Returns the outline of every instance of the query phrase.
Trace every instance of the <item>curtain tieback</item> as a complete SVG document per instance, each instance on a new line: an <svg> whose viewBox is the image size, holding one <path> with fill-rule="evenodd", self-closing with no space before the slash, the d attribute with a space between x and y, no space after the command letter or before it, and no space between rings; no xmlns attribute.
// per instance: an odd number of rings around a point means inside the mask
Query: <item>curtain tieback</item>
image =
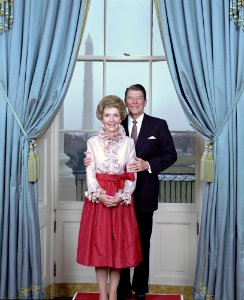
<svg viewBox="0 0 244 300"><path fill-rule="evenodd" d="M201 160L200 173L200 178L202 181L209 182L213 182L214 174L214 169L213 165L214 161L213 146L214 143L217 139L222 131L223 128L236 107L239 100L244 90L244 83L243 83L237 95L232 104L231 108L225 118L215 135L214 137L211 141L207 141L205 147Z"/></svg>
<svg viewBox="0 0 244 300"><path fill-rule="evenodd" d="M200 179L205 182L212 182L213 180L213 164L214 160L213 155L213 146L212 142L207 141L205 145L205 149L201 158L200 169Z"/></svg>
<svg viewBox="0 0 244 300"><path fill-rule="evenodd" d="M29 182L35 182L40 179L40 157L38 152L37 145L34 139L29 138L21 123L17 113L16 113L12 104L8 98L1 82L0 83L0 92L2 93L3 97L11 111L23 135L29 143L28 165L28 176Z"/></svg>

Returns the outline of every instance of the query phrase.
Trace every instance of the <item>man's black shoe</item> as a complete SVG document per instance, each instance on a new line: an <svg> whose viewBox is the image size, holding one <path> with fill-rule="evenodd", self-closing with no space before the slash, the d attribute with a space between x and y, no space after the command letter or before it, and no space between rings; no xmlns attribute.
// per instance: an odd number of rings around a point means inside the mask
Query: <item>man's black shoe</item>
<svg viewBox="0 0 244 300"><path fill-rule="evenodd" d="M129 292L125 294L117 294L117 300L127 300L131 299L132 295L132 291Z"/></svg>
<svg viewBox="0 0 244 300"><path fill-rule="evenodd" d="M135 300L146 300L146 295L144 294L141 295L135 294Z"/></svg>

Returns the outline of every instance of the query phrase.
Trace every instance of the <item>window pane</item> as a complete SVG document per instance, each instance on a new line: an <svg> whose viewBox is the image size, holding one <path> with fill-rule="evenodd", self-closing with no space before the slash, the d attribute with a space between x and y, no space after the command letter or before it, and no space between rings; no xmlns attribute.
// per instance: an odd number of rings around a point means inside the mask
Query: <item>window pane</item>
<svg viewBox="0 0 244 300"><path fill-rule="evenodd" d="M69 132L65 133L60 133L60 135L64 134L64 152L70 159L66 164L70 169L71 167L73 174L77 171L85 171L85 167L83 161L84 156L85 158L85 153L84 153L87 149L87 140L92 136L96 134L94 133L76 133ZM59 139L62 140L62 137Z"/></svg>
<svg viewBox="0 0 244 300"><path fill-rule="evenodd" d="M146 56L150 54L150 1L130 0L107 0L107 55L122 55L125 53L132 55L146 55Z"/></svg>
<svg viewBox="0 0 244 300"><path fill-rule="evenodd" d="M159 174L160 183L159 202L164 203L195 203L195 166L196 162L195 151L196 136L195 132L178 132L172 134L177 152L178 158L175 164L163 172ZM94 134L80 133L60 133L60 149L64 149L64 153L60 157L60 184L60 199L74 201L83 201L85 189L86 191L86 181L85 168L83 163L84 153L87 148L87 140ZM68 197L67 194L67 189L69 189Z"/></svg>
<svg viewBox="0 0 244 300"><path fill-rule="evenodd" d="M103 55L104 53L104 6L103 1L99 0L91 0L90 3L89 10L86 23L84 32L80 47L79 54L80 55L85 55L89 54L98 55ZM86 48L85 43L87 39L91 39L93 43L93 53L87 53L87 49Z"/></svg>
<svg viewBox="0 0 244 300"><path fill-rule="evenodd" d="M164 56L165 54L162 41L161 36L159 29L157 17L154 5L153 7L153 51L153 55L160 56Z"/></svg>
<svg viewBox="0 0 244 300"><path fill-rule="evenodd" d="M196 133L188 131L189 132L182 132L178 131L172 134L177 153L177 160L174 164L159 175L160 183L159 202L166 203L195 203L195 178L196 156L195 150L196 148Z"/></svg>
<svg viewBox="0 0 244 300"><path fill-rule="evenodd" d="M168 68L166 60L163 62L154 62L152 68L152 97L153 101L152 106L152 115L162 118L166 120L170 129L171 130L192 130L188 122L182 109L176 93L174 87Z"/></svg>
<svg viewBox="0 0 244 300"><path fill-rule="evenodd" d="M67 130L97 130L101 123L97 120L95 113L97 102L102 98L103 85L102 84L103 79L102 62L92 62L88 61L86 62L77 62L73 75L64 103L64 118L63 127L60 123L60 128Z"/></svg>
<svg viewBox="0 0 244 300"><path fill-rule="evenodd" d="M124 100L125 89L129 86L133 84L139 83L143 85L148 93L149 83L149 76L148 69L149 71L149 66L147 62L112 62L108 63L107 62L106 91L107 94L114 94L118 96ZM147 105L145 111L148 112L149 105Z"/></svg>
<svg viewBox="0 0 244 300"><path fill-rule="evenodd" d="M85 153L84 153L87 149L87 142L88 138L92 136L92 134L82 133L66 133L60 132L59 135L59 197L59 201L79 201L83 200L85 190L87 190L86 186L85 175L85 169L83 159L85 157Z"/></svg>

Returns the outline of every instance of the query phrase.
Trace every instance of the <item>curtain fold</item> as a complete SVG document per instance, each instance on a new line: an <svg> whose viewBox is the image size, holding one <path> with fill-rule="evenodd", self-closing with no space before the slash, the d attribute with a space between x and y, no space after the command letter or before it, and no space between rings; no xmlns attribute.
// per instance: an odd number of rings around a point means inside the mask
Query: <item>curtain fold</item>
<svg viewBox="0 0 244 300"><path fill-rule="evenodd" d="M194 288L194 299L242 300L244 296L244 223L243 183L244 171L243 167L244 147L243 141L244 119L243 111L244 107L244 34L242 30L237 30L233 22L229 22L229 1L193 0L156 0L154 1L171 76L181 104L190 124L206 139L214 142L214 181L210 183L205 183L197 261Z"/></svg>
<svg viewBox="0 0 244 300"><path fill-rule="evenodd" d="M38 215L38 183L28 183L28 155L29 141L42 136L48 129L62 104L70 82L75 64L89 6L89 1L81 0L38 1L26 0L19 0L14 2L14 25L12 29L0 35L0 88L0 201L0 298L15 299L19 298L32 299L39 299L43 297L41 261L40 233ZM23 134L16 119L22 124L25 134ZM11 110L7 101L13 106L16 118Z"/></svg>

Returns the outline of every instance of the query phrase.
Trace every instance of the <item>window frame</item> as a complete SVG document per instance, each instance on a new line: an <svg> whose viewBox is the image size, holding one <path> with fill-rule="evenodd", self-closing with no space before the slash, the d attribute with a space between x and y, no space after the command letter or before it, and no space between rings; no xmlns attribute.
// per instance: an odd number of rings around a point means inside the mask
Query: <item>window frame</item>
<svg viewBox="0 0 244 300"><path fill-rule="evenodd" d="M153 55L153 30L154 26L153 19L153 14L155 9L153 1L150 1L150 56L137 56L133 55L129 56L123 55L117 56L106 55L107 27L107 0L104 0L104 37L103 41L104 43L103 47L104 51L104 55L77 55L77 62L81 61L82 62L88 61L101 62L103 63L103 96L107 95L106 94L106 77L107 79L106 72L106 63L111 62L145 62L149 64L149 71L148 75L149 85L149 90L146 91L148 96L147 102L148 110L149 114L152 114L152 66L153 62L166 62L167 60L165 55L160 56L156 55Z"/></svg>

